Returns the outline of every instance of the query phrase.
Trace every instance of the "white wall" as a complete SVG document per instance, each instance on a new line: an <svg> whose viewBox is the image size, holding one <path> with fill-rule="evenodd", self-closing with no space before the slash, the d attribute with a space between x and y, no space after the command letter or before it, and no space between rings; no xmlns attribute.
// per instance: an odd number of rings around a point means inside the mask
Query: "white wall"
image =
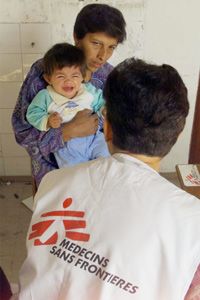
<svg viewBox="0 0 200 300"><path fill-rule="evenodd" d="M197 85L199 67L200 43L198 13L200 9L200 0L171 0L167 1L159 0L118 0L108 1L48 0L0 0L0 116L0 175L25 175L30 174L30 164L28 156L24 150L15 143L10 122L10 118L20 86L31 64L39 57L54 43L64 41L73 42L72 37L73 25L76 15L83 5L90 3L106 3L115 6L121 10L127 22L128 39L123 45L119 47L110 61L115 65L127 57L135 56L158 63L169 63L176 67L181 74L189 90L189 96L191 108L186 127L177 145L166 158L162 165L162 171L173 171L176 163L187 163L189 145Z"/></svg>
<svg viewBox="0 0 200 300"><path fill-rule="evenodd" d="M178 163L187 163L188 159L190 141L196 97L200 63L200 20L199 16L200 8L200 0L170 0L166 1L158 0L150 0L146 2L145 13L145 19L144 30L145 34L144 55L145 59L159 63L168 63L175 67L180 73L188 89L190 106L190 111L187 120L186 126L177 143L166 158L162 161L162 171L169 171L174 170L174 165Z"/></svg>

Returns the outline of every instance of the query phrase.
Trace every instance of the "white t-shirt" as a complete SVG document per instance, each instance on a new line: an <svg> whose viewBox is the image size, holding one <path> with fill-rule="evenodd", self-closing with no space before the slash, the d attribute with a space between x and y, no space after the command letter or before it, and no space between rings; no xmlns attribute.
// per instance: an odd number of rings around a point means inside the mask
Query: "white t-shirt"
<svg viewBox="0 0 200 300"><path fill-rule="evenodd" d="M200 262L200 240L196 238L200 233L200 201L174 186L145 164L132 157L125 154L116 154L108 158L96 160L70 168L65 168L50 172L43 178L36 197L35 209L27 237L27 244L28 254L20 272L20 282L21 288L19 300L128 300L183 300Z"/></svg>

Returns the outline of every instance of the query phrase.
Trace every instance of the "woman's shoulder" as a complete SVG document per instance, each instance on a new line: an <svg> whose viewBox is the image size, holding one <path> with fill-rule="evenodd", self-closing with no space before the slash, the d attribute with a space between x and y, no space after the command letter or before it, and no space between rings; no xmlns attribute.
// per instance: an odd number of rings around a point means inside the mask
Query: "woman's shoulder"
<svg viewBox="0 0 200 300"><path fill-rule="evenodd" d="M107 63L104 64L104 65L95 72L92 75L91 82L94 86L98 88L103 89L105 82L110 72L112 71L113 67L111 64Z"/></svg>
<svg viewBox="0 0 200 300"><path fill-rule="evenodd" d="M113 67L112 65L107 62L108 63L106 63L100 68L95 72L93 73L93 77L101 77L106 79L110 72L112 71Z"/></svg>
<svg viewBox="0 0 200 300"><path fill-rule="evenodd" d="M33 63L28 74L29 75L34 75L41 76L43 73L43 60L42 58Z"/></svg>
<svg viewBox="0 0 200 300"><path fill-rule="evenodd" d="M21 89L21 95L25 100L25 102L30 102L34 97L40 90L45 88L47 84L44 79L43 76L43 60L41 59L39 59L32 65L23 83L23 85Z"/></svg>

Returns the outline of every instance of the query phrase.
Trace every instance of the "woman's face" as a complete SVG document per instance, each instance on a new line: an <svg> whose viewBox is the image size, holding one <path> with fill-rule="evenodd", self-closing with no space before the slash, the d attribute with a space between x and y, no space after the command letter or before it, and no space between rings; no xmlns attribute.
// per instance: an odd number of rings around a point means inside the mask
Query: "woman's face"
<svg viewBox="0 0 200 300"><path fill-rule="evenodd" d="M98 32L96 33L87 33L84 38L79 40L75 38L75 44L84 51L86 58L86 63L88 72L90 75L98 69L104 64L106 63L108 59L112 56L113 52L117 46L118 42L118 40L102 32Z"/></svg>

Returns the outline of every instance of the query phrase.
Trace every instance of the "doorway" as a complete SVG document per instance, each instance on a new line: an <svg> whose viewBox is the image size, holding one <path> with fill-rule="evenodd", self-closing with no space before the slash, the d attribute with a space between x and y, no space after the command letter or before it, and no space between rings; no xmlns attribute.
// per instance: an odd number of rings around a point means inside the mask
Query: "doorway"
<svg viewBox="0 0 200 300"><path fill-rule="evenodd" d="M197 94L195 109L194 115L193 126L192 130L190 146L189 155L189 159L188 163L191 164L200 164L200 77L199 75L199 80Z"/></svg>

